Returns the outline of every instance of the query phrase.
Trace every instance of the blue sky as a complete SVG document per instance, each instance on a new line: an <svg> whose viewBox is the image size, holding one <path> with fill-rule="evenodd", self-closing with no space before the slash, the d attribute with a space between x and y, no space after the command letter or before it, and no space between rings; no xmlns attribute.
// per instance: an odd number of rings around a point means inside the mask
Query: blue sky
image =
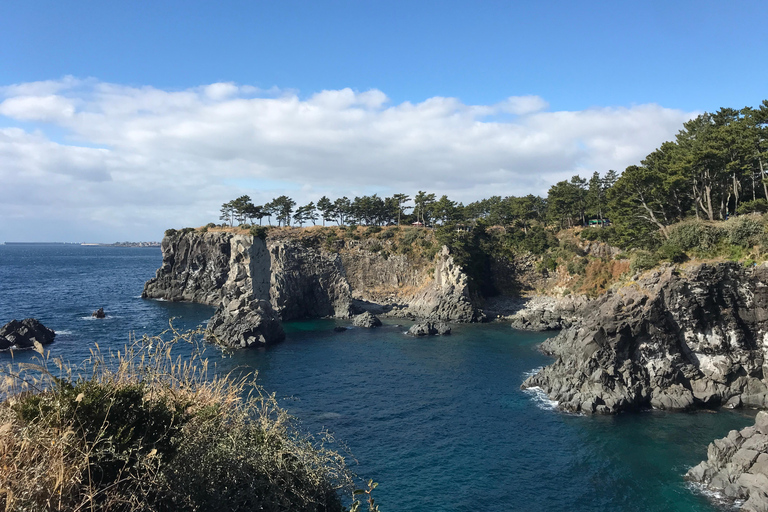
<svg viewBox="0 0 768 512"><path fill-rule="evenodd" d="M17 194L31 194L61 213L60 225L39 231L47 212L32 213L20 203L1 206L0 240L24 239L36 227L40 237L75 239L157 238L166 225L206 223L230 194L248 193L258 201L285 190L305 202L322 194L409 193L426 188L465 201L500 194L546 193L548 186L573 174L622 170L674 135L684 120L701 111L758 104L766 97L766 5L760 2L462 2L454 1L218 2L186 1L120 2L27 0L0 4L0 131L0 177ZM180 198L164 201L144 186L153 179ZM181 187L180 175L191 183ZM50 193L39 190L53 183Z"/></svg>

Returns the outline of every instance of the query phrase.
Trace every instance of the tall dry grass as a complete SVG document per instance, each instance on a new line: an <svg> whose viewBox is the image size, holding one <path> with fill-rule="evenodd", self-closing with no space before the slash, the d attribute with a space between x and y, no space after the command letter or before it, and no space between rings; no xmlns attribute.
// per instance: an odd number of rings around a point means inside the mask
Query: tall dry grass
<svg viewBox="0 0 768 512"><path fill-rule="evenodd" d="M333 449L333 440L325 434L318 439L304 435L271 395L252 384L252 377L217 376L198 350L184 358L173 355L178 343L197 343L198 332L181 333L172 330L170 335L139 338L120 351L104 353L96 344L89 359L76 368L52 358L38 345L38 362L11 364L2 370L0 417L0 508L9 511L59 510L64 511L238 511L242 510L327 512L344 510L338 492L351 489L352 477L343 455Z"/></svg>

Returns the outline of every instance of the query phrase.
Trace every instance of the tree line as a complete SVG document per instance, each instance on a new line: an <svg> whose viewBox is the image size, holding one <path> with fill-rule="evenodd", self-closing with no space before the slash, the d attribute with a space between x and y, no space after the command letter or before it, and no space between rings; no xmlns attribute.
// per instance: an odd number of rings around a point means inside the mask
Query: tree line
<svg viewBox="0 0 768 512"><path fill-rule="evenodd" d="M412 196L401 193L388 197L372 196L331 198L325 197L301 206L288 196L282 195L263 205L254 205L247 194L222 205L221 219L230 224L263 222L264 217L280 226L334 223L338 225L391 225L412 224L428 226L456 225L469 227L481 221L485 224L516 227L525 234L532 225L561 229L585 224L592 219L610 220L616 235L614 242L625 247L641 245L651 237L669 238L669 225L690 217L712 221L723 220L735 214L768 211L768 99L757 108L747 107L741 109L723 108L714 113L704 113L685 123L674 141L665 142L636 165L629 166L620 174L613 170L583 178L577 175L553 185L546 196L494 196L467 204L423 191Z"/></svg>

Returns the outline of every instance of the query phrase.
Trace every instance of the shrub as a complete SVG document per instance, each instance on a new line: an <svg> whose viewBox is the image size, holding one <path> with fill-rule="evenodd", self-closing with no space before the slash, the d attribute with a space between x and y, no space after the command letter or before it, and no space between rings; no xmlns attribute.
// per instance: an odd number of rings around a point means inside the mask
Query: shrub
<svg viewBox="0 0 768 512"><path fill-rule="evenodd" d="M656 255L644 250L638 250L633 255L630 262L630 271L634 273L641 271L650 269L654 267L658 264L658 259Z"/></svg>
<svg viewBox="0 0 768 512"><path fill-rule="evenodd" d="M185 227L180 230L180 233L183 234L191 233L196 231L195 228L189 227Z"/></svg>
<svg viewBox="0 0 768 512"><path fill-rule="evenodd" d="M268 227L262 226L255 226L255 225L250 228L249 232L253 237L261 239L265 241L269 231Z"/></svg>
<svg viewBox="0 0 768 512"><path fill-rule="evenodd" d="M365 235L368 236L375 235L373 234L379 233L383 230L382 229L381 227L377 225L370 225L372 226L368 226L365 232Z"/></svg>
<svg viewBox="0 0 768 512"><path fill-rule="evenodd" d="M206 227L210 229L212 228L216 228L218 226L215 223L211 222L207 224L206 224L205 228Z"/></svg>
<svg viewBox="0 0 768 512"><path fill-rule="evenodd" d="M753 201L742 202L737 209L737 214L742 215L753 213L764 213L768 212L768 202L765 198L761 198Z"/></svg>
<svg viewBox="0 0 768 512"><path fill-rule="evenodd" d="M385 230L382 231L379 236L380 239L385 240L390 239L394 237L398 230L398 228L394 227L396 228L392 228Z"/></svg>
<svg viewBox="0 0 768 512"><path fill-rule="evenodd" d="M741 216L726 222L726 229L728 242L732 245L740 247L749 247L758 244L760 237L764 231L763 225L757 220L748 216Z"/></svg>
<svg viewBox="0 0 768 512"><path fill-rule="evenodd" d="M166 229L165 232L165 236L172 236L177 235L175 234L179 232L174 229Z"/></svg>
<svg viewBox="0 0 768 512"><path fill-rule="evenodd" d="M343 510L337 491L349 488L352 479L341 455L329 449L329 438L319 442L300 433L287 413L278 407L274 397L251 385L246 377L236 380L207 374L207 363L197 355L184 359L172 357L174 345L183 340L195 344L195 333L187 333L167 342L160 337L145 338L115 355L103 356L96 348L78 372L57 360L58 371L55 377L46 358L39 364L6 367L1 392L6 398L0 407L0 504L6 511L55 510L192 512L205 510L334 512ZM35 348L42 355L42 345Z"/></svg>
<svg viewBox="0 0 768 512"><path fill-rule="evenodd" d="M588 262L587 258L575 258L569 261L566 268L569 274L573 276L580 275L584 275Z"/></svg>
<svg viewBox="0 0 768 512"><path fill-rule="evenodd" d="M410 227L405 230L402 239L402 244L406 246L410 246L418 239L422 237L421 229L417 228Z"/></svg>
<svg viewBox="0 0 768 512"><path fill-rule="evenodd" d="M657 254L660 259L669 261L673 263L681 263L687 261L688 257L684 251L676 244L670 241L667 241L658 249Z"/></svg>
<svg viewBox="0 0 768 512"><path fill-rule="evenodd" d="M706 252L714 250L724 234L723 230L719 228L700 221L692 221L678 224L672 227L669 233L670 237L669 242L684 251L695 251Z"/></svg>

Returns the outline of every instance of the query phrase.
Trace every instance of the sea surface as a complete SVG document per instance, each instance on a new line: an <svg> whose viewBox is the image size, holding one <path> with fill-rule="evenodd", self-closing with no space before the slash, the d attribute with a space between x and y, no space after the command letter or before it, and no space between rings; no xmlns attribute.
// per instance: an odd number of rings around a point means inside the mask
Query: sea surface
<svg viewBox="0 0 768 512"><path fill-rule="evenodd" d="M383 512L568 511L725 511L682 480L687 469L706 457L707 443L753 422L754 411L729 411L685 413L648 412L607 417L590 417L560 413L541 393L518 389L529 372L551 361L535 349L548 335L515 331L505 324L457 325L451 336L417 340L403 335L408 326L389 323L375 331L356 328L334 333L333 328L348 321L319 320L286 324L287 341L267 349L226 353L211 347L206 353L222 371L258 371L257 383L276 394L309 433L330 430L355 455L354 471L379 483L375 494ZM141 288L161 264L160 248L85 247L68 245L4 245L0 247L0 323L32 316L57 332L56 341L48 347L52 354L79 363L97 342L102 349L119 349L134 336L157 334L168 328L170 318L177 329L190 329L204 323L214 311L207 306L140 299ZM33 358L31 352L0 353L0 364ZM95 321L89 314L103 306L108 318Z"/></svg>

